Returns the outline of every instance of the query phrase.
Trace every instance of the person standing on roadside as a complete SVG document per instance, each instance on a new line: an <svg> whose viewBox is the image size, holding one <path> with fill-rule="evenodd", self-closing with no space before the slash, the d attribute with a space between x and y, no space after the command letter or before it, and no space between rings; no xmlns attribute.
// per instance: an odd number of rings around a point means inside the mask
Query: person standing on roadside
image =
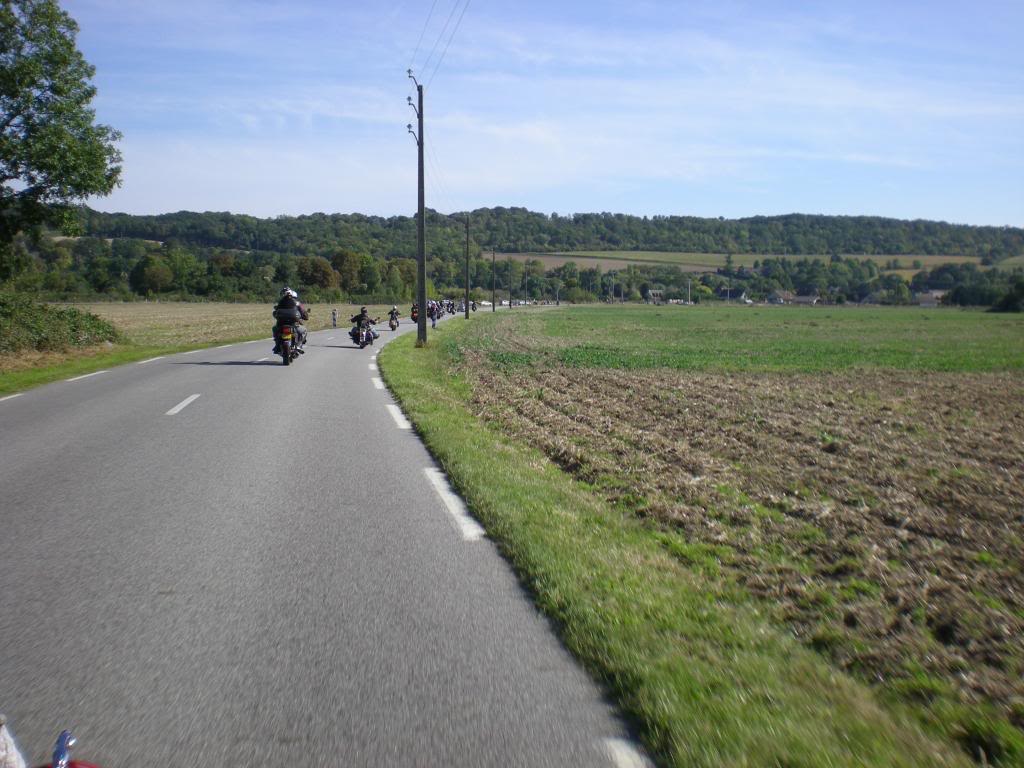
<svg viewBox="0 0 1024 768"><path fill-rule="evenodd" d="M436 328L437 311L437 306L435 302L432 301L428 303L428 316L431 321L431 327Z"/></svg>
<svg viewBox="0 0 1024 768"><path fill-rule="evenodd" d="M337 308L332 308L331 316L332 324L332 328L337 328Z"/></svg>

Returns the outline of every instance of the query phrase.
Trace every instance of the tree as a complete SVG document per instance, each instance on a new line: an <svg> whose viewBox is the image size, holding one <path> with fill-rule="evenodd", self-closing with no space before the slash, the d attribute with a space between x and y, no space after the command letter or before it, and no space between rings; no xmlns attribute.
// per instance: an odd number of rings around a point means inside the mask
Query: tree
<svg viewBox="0 0 1024 768"><path fill-rule="evenodd" d="M151 293L158 293L171 286L174 279L174 273L163 258L154 254L140 260L130 275L131 285L133 289L142 294Z"/></svg>
<svg viewBox="0 0 1024 768"><path fill-rule="evenodd" d="M380 285L381 280L379 268L376 261L370 256L364 255L361 260L359 275L360 282L364 285L366 293L374 293Z"/></svg>
<svg viewBox="0 0 1024 768"><path fill-rule="evenodd" d="M109 126L95 124L95 111L89 106L97 90L89 82L95 72L75 46L76 22L53 0L4 0L0 5L0 194L0 260L18 232L33 230L43 223L52 222L69 226L73 219L70 206L93 195L107 195L119 184L121 155L114 145L121 135Z"/></svg>
<svg viewBox="0 0 1024 768"><path fill-rule="evenodd" d="M327 259L320 257L306 257L298 260L297 266L299 278L303 285L324 288L336 288L338 284L338 274Z"/></svg>

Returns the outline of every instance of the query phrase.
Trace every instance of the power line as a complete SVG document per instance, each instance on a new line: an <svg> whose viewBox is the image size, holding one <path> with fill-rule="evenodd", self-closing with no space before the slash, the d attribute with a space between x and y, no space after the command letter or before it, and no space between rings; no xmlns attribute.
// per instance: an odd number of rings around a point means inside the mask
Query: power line
<svg viewBox="0 0 1024 768"><path fill-rule="evenodd" d="M419 50L433 13L437 4L437 0L433 0L431 7L413 53L410 58L409 67L411 69Z"/></svg>
<svg viewBox="0 0 1024 768"><path fill-rule="evenodd" d="M427 82L427 88L431 84L440 66L444 59L448 49L459 27L471 0L466 0L461 13L436 65L430 77Z"/></svg>
<svg viewBox="0 0 1024 768"><path fill-rule="evenodd" d="M444 37L453 18L461 0L455 0L447 18L431 50L420 71L426 72L439 44Z"/></svg>
<svg viewBox="0 0 1024 768"><path fill-rule="evenodd" d="M446 203L451 211L455 212L455 205L445 176L441 169L441 165L440 160L433 150L432 145L426 145L427 158L432 168L435 179L435 189L442 198L442 202Z"/></svg>

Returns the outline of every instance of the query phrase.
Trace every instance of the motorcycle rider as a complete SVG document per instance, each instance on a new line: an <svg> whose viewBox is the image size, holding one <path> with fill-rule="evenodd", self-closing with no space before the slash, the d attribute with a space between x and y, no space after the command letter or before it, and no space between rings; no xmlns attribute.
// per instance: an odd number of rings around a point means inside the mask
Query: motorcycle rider
<svg viewBox="0 0 1024 768"><path fill-rule="evenodd" d="M393 322L396 327L398 324L399 313L397 309L397 305L393 305L392 310L389 311L389 322Z"/></svg>
<svg viewBox="0 0 1024 768"><path fill-rule="evenodd" d="M280 331L283 326L292 325L295 329L299 343L298 353L304 354L303 346L306 342L306 329L301 323L309 318L308 310L304 307L299 299L298 294L287 286L281 289L279 302L275 305L273 314L277 321L273 329L273 335L275 343L273 354L280 354Z"/></svg>
<svg viewBox="0 0 1024 768"><path fill-rule="evenodd" d="M368 328L374 339L379 338L379 333L373 330L372 325L377 321L369 317L366 307L362 306L358 314L353 316L350 321L354 325L350 332L351 337L357 345L359 342L359 329L364 328Z"/></svg>

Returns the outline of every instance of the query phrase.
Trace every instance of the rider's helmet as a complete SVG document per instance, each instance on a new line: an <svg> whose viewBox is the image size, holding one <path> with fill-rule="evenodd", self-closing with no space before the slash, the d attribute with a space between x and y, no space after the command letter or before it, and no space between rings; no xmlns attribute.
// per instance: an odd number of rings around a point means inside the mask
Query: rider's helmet
<svg viewBox="0 0 1024 768"><path fill-rule="evenodd" d="M397 305L393 305L393 310L397 310Z"/></svg>
<svg viewBox="0 0 1024 768"><path fill-rule="evenodd" d="M292 293L291 289L286 286L281 289L280 295L281 297L290 296Z"/></svg>
<svg viewBox="0 0 1024 768"><path fill-rule="evenodd" d="M366 313L367 309L364 305L362 308L361 306L361 313Z"/></svg>

